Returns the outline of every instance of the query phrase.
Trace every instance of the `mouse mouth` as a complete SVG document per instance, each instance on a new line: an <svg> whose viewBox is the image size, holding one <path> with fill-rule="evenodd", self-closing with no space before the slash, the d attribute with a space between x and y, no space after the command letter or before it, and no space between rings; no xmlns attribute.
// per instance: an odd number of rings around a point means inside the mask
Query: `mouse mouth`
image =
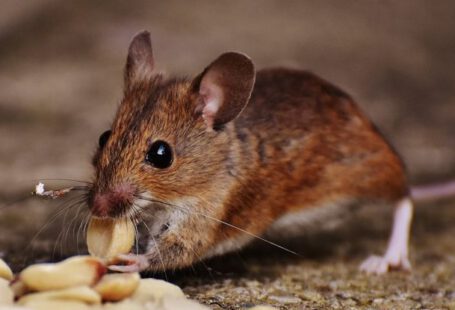
<svg viewBox="0 0 455 310"><path fill-rule="evenodd" d="M97 207L96 208L92 207L91 209L91 213L92 217L96 218L103 219L109 218L116 219L127 217L131 217L130 216L128 211L130 210L130 206L122 205L117 205L113 208L109 208L109 209Z"/></svg>

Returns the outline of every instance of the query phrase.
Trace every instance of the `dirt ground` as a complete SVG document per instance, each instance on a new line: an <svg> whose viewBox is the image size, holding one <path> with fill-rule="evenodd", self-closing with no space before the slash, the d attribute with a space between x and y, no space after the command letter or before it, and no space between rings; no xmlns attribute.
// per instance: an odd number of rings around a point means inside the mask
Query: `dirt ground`
<svg viewBox="0 0 455 310"><path fill-rule="evenodd" d="M172 74L194 75L219 54L228 50L240 50L251 56L258 68L281 65L311 70L351 93L395 146L406 162L411 182L417 184L455 179L455 3L451 1L235 1L111 1L107 2L39 0L22 1L3 0L0 16L0 253L17 271L28 263L51 260L85 251L80 225L65 208L78 201L76 196L62 203L27 199L37 179L62 179L91 180L90 159L100 133L106 130L121 97L122 71L129 39L140 29L151 30L158 67ZM391 209L366 207L339 227L328 231L310 230L297 240L287 240L285 244L302 255L298 257L259 243L241 252L219 258L177 273L158 275L179 284L189 296L218 309L239 309L258 304L268 304L284 309L455 309L455 199L417 205L411 245L412 273L394 272L385 276L369 277L357 272L357 266L370 252L379 253L384 249L391 221ZM53 181L59 186L73 183L69 181Z"/></svg>

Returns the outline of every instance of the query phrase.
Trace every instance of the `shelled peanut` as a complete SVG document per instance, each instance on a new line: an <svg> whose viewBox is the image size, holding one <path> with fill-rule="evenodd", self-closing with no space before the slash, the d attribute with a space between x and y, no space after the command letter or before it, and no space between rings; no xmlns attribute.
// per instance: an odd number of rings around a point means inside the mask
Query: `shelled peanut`
<svg viewBox="0 0 455 310"><path fill-rule="evenodd" d="M179 287L165 281L153 279L141 279L138 273L128 273L122 274L116 273L106 274L107 269L102 260L89 256L75 256L58 263L38 264L27 267L13 279L13 274L7 265L2 260L0 274L7 279L0 278L0 308L6 306L10 309L106 309L119 310L126 309L163 310L182 309L171 306L176 303L190 309L207 309L206 307L187 300Z"/></svg>
<svg viewBox="0 0 455 310"><path fill-rule="evenodd" d="M133 245L135 240L135 227L131 220L127 218L113 219L105 219L91 218L87 231L87 242L88 250L91 255L105 259L110 259L120 254L124 254L129 252Z"/></svg>

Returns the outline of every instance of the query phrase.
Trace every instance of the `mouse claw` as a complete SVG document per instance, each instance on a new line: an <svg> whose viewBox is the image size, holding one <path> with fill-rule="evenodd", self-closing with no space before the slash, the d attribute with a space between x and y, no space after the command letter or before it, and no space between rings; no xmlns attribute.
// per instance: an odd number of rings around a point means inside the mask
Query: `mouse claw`
<svg viewBox="0 0 455 310"><path fill-rule="evenodd" d="M125 273L140 272L146 270L149 266L149 260L146 255L141 255L135 254L129 253L131 254L122 254L117 256L115 260L115 264L108 266L108 270Z"/></svg>
<svg viewBox="0 0 455 310"><path fill-rule="evenodd" d="M374 274L379 275L387 273L390 269L400 269L406 271L411 271L411 265L407 257L399 257L398 259L394 259L391 257L387 256L383 256L385 257L373 255L368 258L361 264L359 269L364 272L368 274Z"/></svg>

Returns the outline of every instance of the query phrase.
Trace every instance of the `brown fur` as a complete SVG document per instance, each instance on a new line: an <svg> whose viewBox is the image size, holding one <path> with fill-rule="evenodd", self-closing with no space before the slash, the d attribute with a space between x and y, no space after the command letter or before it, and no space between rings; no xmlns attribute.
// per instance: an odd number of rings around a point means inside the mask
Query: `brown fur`
<svg viewBox="0 0 455 310"><path fill-rule="evenodd" d="M407 195L407 184L402 163L398 156L348 95L334 86L312 74L301 70L279 69L268 69L257 72L253 92L246 108L240 113L245 96L232 100L240 115L231 121L236 116L225 111L230 107L223 107L214 125L225 125L210 131L197 109L203 99L197 90L204 73L192 81L184 79L168 79L153 73L141 81L129 78L134 75L127 64L125 94L112 125L112 134L104 148L98 151L94 159L96 174L90 203L97 194L113 192L119 186L126 184L133 187L138 194L149 192L155 199L178 206L165 206L169 213L180 213L179 222L171 223L169 228L156 237L159 255L152 246L147 254L151 269L157 270L187 266L208 255L214 246L226 240L241 236L242 232L200 215L205 214L260 236L277 219L285 213L327 203L335 203L342 199L396 201ZM156 169L145 163L144 158L150 144L157 139L166 141L173 147L174 159L172 166L166 169ZM225 75L224 89L244 77L244 73L235 69L236 75ZM152 204L141 212L152 212L156 207Z"/></svg>

